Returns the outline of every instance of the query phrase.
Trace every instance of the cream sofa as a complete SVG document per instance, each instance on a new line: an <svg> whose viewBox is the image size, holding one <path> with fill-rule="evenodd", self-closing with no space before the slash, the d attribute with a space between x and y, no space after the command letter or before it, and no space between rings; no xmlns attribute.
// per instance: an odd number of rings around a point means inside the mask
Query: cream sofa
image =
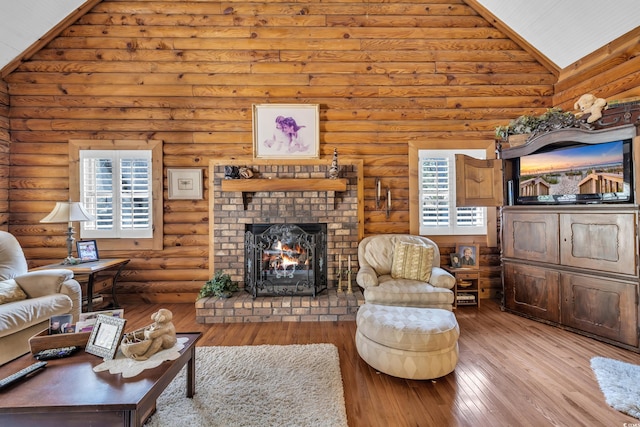
<svg viewBox="0 0 640 427"><path fill-rule="evenodd" d="M0 230L0 290L2 290L2 301L13 299L17 300L0 304L0 365L30 351L29 338L48 327L50 317L70 313L76 322L81 310L81 287L73 277L73 272L61 269L28 272L27 262L19 242L9 233Z"/></svg>
<svg viewBox="0 0 640 427"><path fill-rule="evenodd" d="M358 251L359 270L356 277L357 284L364 289L365 303L384 305L412 307L439 308L451 311L453 307L455 278L445 270L440 267L440 255L438 247L431 239L421 236L402 234L383 234L364 238L359 244ZM392 271L394 256L394 250L398 242L434 248L430 276L427 281L408 279L392 276Z"/></svg>

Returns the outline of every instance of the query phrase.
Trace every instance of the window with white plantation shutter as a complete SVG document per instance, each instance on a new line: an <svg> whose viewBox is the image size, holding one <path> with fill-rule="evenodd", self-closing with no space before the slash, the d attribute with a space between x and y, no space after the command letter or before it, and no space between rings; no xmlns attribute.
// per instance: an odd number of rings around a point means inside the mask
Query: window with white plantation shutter
<svg viewBox="0 0 640 427"><path fill-rule="evenodd" d="M81 223L83 238L151 238L153 233L152 198L152 150L80 150L80 199L86 208L96 217L95 221Z"/></svg>
<svg viewBox="0 0 640 427"><path fill-rule="evenodd" d="M419 179L420 201L420 235L467 235L486 234L486 207L456 207L455 186L455 154L465 154L472 157L485 159L486 150L419 150Z"/></svg>

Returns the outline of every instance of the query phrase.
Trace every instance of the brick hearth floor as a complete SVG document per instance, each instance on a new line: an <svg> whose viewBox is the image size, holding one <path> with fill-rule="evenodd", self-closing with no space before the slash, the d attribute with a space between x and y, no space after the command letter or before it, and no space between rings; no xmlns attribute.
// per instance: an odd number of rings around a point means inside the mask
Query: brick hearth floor
<svg viewBox="0 0 640 427"><path fill-rule="evenodd" d="M267 296L254 298L242 289L229 298L212 297L199 299L196 303L196 319L198 323L208 324L215 323L261 322L354 321L359 307L364 303L364 297L359 288L349 295L344 291L339 294L334 287L322 292L315 297L309 296Z"/></svg>

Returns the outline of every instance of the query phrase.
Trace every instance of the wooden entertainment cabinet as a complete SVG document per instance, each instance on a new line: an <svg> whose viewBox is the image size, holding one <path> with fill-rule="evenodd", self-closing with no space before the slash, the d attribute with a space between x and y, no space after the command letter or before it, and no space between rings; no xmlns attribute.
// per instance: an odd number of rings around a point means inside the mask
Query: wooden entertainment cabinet
<svg viewBox="0 0 640 427"><path fill-rule="evenodd" d="M532 138L523 145L496 150L501 159L481 160L462 156L456 157L458 206L500 206L501 255L503 290L503 310L557 326L640 353L639 329L639 291L640 281L638 248L640 173L640 139L637 135L640 124L640 105L610 109L588 130L580 123L550 131ZM632 143L629 159L632 166L630 181L632 201L623 203L519 204L516 195L518 161L522 156L578 144L591 144L630 139Z"/></svg>
<svg viewBox="0 0 640 427"><path fill-rule="evenodd" d="M638 289L640 282L638 259L638 206L640 141L635 124L597 130L564 129L547 133L522 146L502 150L505 184L514 178L513 160L528 154L569 142L590 143L632 139L633 189L633 203L612 203L557 205L515 205L502 207L502 242L503 308L508 311L552 324L635 351L640 350L639 335Z"/></svg>

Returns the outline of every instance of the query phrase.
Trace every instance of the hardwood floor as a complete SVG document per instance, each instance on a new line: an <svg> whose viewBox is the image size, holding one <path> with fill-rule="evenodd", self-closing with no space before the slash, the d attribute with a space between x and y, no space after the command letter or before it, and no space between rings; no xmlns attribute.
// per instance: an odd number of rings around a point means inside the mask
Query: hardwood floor
<svg viewBox="0 0 640 427"><path fill-rule="evenodd" d="M339 349L349 427L460 426L621 426L640 422L611 408L606 404L590 367L590 359L595 356L604 356L640 365L640 355L576 334L500 311L497 301L483 301L482 308L462 307L455 312L460 325L460 362L453 373L434 381L415 381L399 379L378 373L359 358L355 346L355 322L249 323L205 325L195 323L195 308L193 304L164 304L124 306L128 331L151 323L149 316L161 306L174 312L174 323L178 331L200 331L204 334L198 345L206 346L235 345L334 343Z"/></svg>

